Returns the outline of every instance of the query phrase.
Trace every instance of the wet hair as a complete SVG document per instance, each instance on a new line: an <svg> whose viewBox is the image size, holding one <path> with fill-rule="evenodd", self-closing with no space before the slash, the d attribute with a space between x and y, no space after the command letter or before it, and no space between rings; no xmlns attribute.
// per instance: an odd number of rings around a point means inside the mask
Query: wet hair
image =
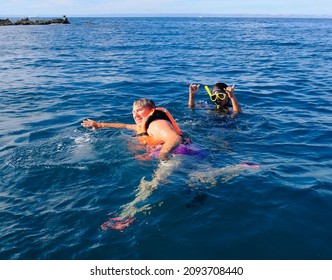
<svg viewBox="0 0 332 280"><path fill-rule="evenodd" d="M142 107L145 108L151 109L156 108L155 102L150 99L145 98L141 98L141 99L136 100L133 105L137 105Z"/></svg>
<svg viewBox="0 0 332 280"><path fill-rule="evenodd" d="M223 83L217 83L213 86L212 91L212 93L217 90L219 90L224 93L226 93L224 89L228 87L227 84Z"/></svg>

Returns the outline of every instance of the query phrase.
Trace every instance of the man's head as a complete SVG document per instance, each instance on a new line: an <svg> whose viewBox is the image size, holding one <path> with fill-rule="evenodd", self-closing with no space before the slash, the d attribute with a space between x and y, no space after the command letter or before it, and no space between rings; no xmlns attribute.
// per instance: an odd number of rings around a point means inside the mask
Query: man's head
<svg viewBox="0 0 332 280"><path fill-rule="evenodd" d="M229 100L228 95L225 90L228 87L227 84L223 83L217 83L213 86L212 90L212 94L210 97L210 98L217 106L221 106L221 107L225 106L228 102Z"/></svg>

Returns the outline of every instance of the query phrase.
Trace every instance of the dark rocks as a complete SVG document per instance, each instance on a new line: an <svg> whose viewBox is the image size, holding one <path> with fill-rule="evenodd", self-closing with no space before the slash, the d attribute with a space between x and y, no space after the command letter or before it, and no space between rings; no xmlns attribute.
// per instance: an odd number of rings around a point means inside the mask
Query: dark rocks
<svg viewBox="0 0 332 280"><path fill-rule="evenodd" d="M13 25L13 23L8 19L2 20L4 19L0 19L0 26L4 26Z"/></svg>
<svg viewBox="0 0 332 280"><path fill-rule="evenodd" d="M59 24L70 24L70 23L65 15L63 18L54 19L48 20L31 20L28 18L21 19L17 21L14 23L12 22L8 19L0 19L0 26L20 25L40 25Z"/></svg>

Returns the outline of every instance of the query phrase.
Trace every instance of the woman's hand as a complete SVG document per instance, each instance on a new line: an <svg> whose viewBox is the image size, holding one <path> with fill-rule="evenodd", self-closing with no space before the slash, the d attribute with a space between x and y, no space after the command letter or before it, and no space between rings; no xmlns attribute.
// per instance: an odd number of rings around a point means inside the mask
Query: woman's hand
<svg viewBox="0 0 332 280"><path fill-rule="evenodd" d="M104 127L102 125L102 124L90 119L86 119L88 120L84 120L81 124L82 126L87 128L91 127L96 129Z"/></svg>

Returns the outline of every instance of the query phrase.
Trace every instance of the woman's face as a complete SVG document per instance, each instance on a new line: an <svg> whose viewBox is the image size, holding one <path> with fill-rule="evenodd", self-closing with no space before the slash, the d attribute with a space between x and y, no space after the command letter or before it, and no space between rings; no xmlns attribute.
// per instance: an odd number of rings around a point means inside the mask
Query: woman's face
<svg viewBox="0 0 332 280"><path fill-rule="evenodd" d="M142 107L144 106L138 104L134 104L132 114L133 114L133 118L135 122L138 126L141 126L145 118L149 117L148 116L151 112L151 108L146 107Z"/></svg>

